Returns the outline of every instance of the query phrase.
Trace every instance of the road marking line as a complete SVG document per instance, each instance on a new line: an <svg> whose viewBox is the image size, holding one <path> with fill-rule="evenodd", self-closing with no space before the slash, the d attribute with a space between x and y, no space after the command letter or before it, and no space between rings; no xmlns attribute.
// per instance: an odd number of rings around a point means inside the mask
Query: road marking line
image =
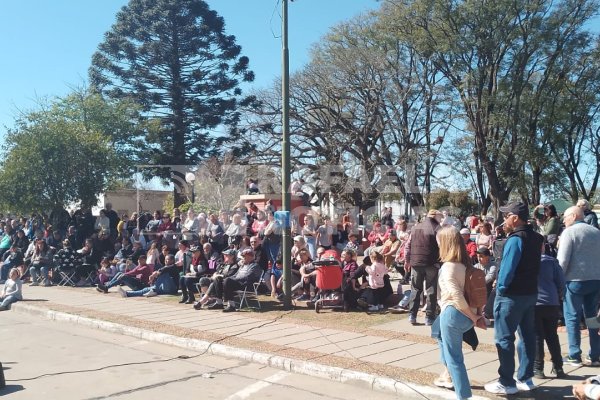
<svg viewBox="0 0 600 400"><path fill-rule="evenodd" d="M290 375L288 372L282 371L277 373L262 380L252 384L241 390L229 396L224 400L241 400L249 398L254 394L265 388L271 386L271 384L279 381Z"/></svg>

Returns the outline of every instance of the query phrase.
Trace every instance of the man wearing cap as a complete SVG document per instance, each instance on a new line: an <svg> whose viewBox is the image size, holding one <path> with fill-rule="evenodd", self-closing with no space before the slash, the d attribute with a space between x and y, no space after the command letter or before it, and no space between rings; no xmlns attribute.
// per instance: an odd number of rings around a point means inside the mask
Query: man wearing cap
<svg viewBox="0 0 600 400"><path fill-rule="evenodd" d="M203 308L206 304L208 309L223 309L223 303L222 299L223 295L223 282L225 278L235 275L239 268L237 261L237 251L230 249L222 251L223 257L223 261L217 268L211 277L204 277L200 278L199 283L202 293L200 300L193 305L194 309L199 310ZM216 300L210 304L207 303L212 299Z"/></svg>
<svg viewBox="0 0 600 400"><path fill-rule="evenodd" d="M239 270L233 275L223 280L223 301L228 302L228 306L222 312L227 312L236 311L235 303L233 299L237 290L241 290L252 285L259 280L263 270L254 261L254 253L252 249L248 248L241 251L242 259Z"/></svg>
<svg viewBox="0 0 600 400"><path fill-rule="evenodd" d="M536 350L535 317L535 305L537 300L538 282L543 241L542 235L536 233L528 222L529 214L528 206L520 202L514 202L498 209L505 215L505 229L510 232L504 248L502 261L498 275L494 308L495 332L495 341L500 365L498 370L499 380L484 385L487 391L496 394L514 394L520 391L529 391L536 388L532 381ZM515 381L515 332L519 329L520 341L518 345L519 365Z"/></svg>
<svg viewBox="0 0 600 400"><path fill-rule="evenodd" d="M600 270L597 265L600 258L600 230L584 222L584 212L580 207L574 206L565 210L563 219L566 227L560 238L560 244L557 256L558 261L564 272L566 283L564 310L565 323L568 334L569 353L566 362L573 366L582 366L581 336L579 326L579 317L582 307L585 318L596 317L600 295ZM589 329L590 352L586 361L593 366L600 366L600 338L598 329Z"/></svg>
<svg viewBox="0 0 600 400"><path fill-rule="evenodd" d="M414 325L417 323L416 318L420 303L421 296L423 292L423 283L425 280L425 288L427 304L426 317L426 325L431 325L435 318L437 303L437 283L439 264L439 249L436 238L437 233L440 228L440 222L442 218L442 213L437 210L430 210L425 218L419 223L414 226L411 231L411 235L406 246L406 259L405 263L411 270L411 294L409 306L409 322Z"/></svg>

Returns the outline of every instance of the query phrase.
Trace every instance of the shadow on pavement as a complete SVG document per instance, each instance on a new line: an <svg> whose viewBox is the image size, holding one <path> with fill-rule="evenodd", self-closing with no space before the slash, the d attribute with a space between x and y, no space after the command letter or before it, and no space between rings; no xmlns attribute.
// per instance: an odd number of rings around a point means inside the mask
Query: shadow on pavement
<svg viewBox="0 0 600 400"><path fill-rule="evenodd" d="M24 387L21 385L7 385L2 389L0 389L0 396L1 396L17 392L24 390Z"/></svg>

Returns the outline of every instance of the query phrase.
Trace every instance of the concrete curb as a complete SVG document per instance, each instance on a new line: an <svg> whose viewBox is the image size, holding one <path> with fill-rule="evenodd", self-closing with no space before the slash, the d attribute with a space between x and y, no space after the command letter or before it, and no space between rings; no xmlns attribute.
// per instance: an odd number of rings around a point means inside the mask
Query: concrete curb
<svg viewBox="0 0 600 400"><path fill-rule="evenodd" d="M455 392L379 376L362 372L269 354L249 350L196 339L190 339L111 322L56 311L17 302L11 306L14 311L42 317L55 321L72 323L91 328L134 337L139 339L201 352L217 356L221 356L251 362L294 373L331 380L337 382L355 384L378 391L396 394L405 399L446 399L450 400L455 399ZM491 400L486 397L472 396L472 400Z"/></svg>

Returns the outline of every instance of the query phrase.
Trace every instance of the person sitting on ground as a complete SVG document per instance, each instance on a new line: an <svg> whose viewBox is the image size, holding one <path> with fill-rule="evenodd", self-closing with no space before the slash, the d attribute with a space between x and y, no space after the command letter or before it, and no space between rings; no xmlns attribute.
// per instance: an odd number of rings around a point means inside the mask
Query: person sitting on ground
<svg viewBox="0 0 600 400"><path fill-rule="evenodd" d="M179 267L175 265L175 261L174 256L169 254L165 260L166 264L150 274L149 281L150 286L138 290L126 291L119 287L118 290L122 297L137 297L141 296L148 297L153 297L159 295L177 295L177 282L179 278Z"/></svg>
<svg viewBox="0 0 600 400"><path fill-rule="evenodd" d="M239 268L235 275L228 277L223 280L223 301L228 303L227 307L223 309L223 312L228 312L237 311L234 299L235 295L235 291L251 287L254 283L258 282L263 271L254 261L254 254L251 249L247 249L241 252L243 258Z"/></svg>
<svg viewBox="0 0 600 400"><path fill-rule="evenodd" d="M200 246L193 246L190 250L192 254L192 261L188 271L186 271L185 275L181 276L179 280L179 286L182 292L182 296L179 303L192 304L195 302L194 292L196 291L195 285L199 282L200 278L208 273L208 261L204 254L203 248Z"/></svg>
<svg viewBox="0 0 600 400"><path fill-rule="evenodd" d="M0 295L0 311L4 311L10 309L10 305L18 301L23 300L22 293L22 282L20 279L20 271L16 268L12 268L9 273L9 279L5 283L1 294Z"/></svg>
<svg viewBox="0 0 600 400"><path fill-rule="evenodd" d="M206 277L202 277L199 282L203 294L200 300L193 305L195 309L199 310L212 299L216 300L206 307L210 309L222 309L223 307L222 295L223 291L223 280L235 274L239 268L237 261L237 251L230 249L223 251L224 259L210 278Z"/></svg>
<svg viewBox="0 0 600 400"><path fill-rule="evenodd" d="M31 276L32 282L30 286L39 286L38 277L40 273L43 279L43 286L52 286L49 277L49 271L51 267L52 254L49 247L45 241L37 239L35 244L35 248L31 258L31 266L29 270Z"/></svg>
<svg viewBox="0 0 600 400"><path fill-rule="evenodd" d="M97 284L97 291L107 294L110 288L119 285L124 285L128 286L135 291L143 289L149 286L149 279L153 271L151 267L146 264L146 255L140 255L137 266L131 270L124 273L117 273L112 280L105 285L101 284Z"/></svg>
<svg viewBox="0 0 600 400"><path fill-rule="evenodd" d="M105 284L111 280L115 276L117 272L117 266L107 257L103 257L100 263L100 268L98 272L98 279L100 284Z"/></svg>

